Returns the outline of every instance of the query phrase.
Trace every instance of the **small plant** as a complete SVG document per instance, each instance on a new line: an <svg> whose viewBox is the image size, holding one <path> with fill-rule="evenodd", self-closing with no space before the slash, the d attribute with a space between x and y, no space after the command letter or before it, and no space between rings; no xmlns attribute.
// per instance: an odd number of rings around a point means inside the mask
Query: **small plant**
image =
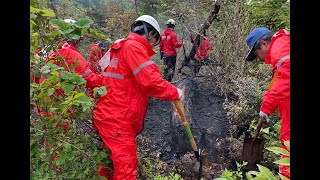
<svg viewBox="0 0 320 180"><path fill-rule="evenodd" d="M237 170L235 171L230 171L227 169L225 169L220 177L213 180L243 180L243 172L241 171L242 167L246 166L249 163L245 162L244 162L241 164L237 162L236 161Z"/></svg>
<svg viewBox="0 0 320 180"><path fill-rule="evenodd" d="M257 164L258 167L258 171L250 171L246 173L245 174L247 180L287 180L289 179L279 173L275 175L266 167L259 164ZM273 162L274 163L276 164L290 166L290 143L289 141L285 141L284 143L287 149L280 147L274 147L276 146L271 147L267 147L266 149L276 154L284 155L285 157L282 158ZM243 164L239 164L237 161L237 170L235 171L230 171L227 169L225 169L219 178L213 179L216 180L242 180L244 179L242 170L240 169L243 167L248 163L246 162L241 163ZM290 172L290 168L289 167L288 172Z"/></svg>
<svg viewBox="0 0 320 180"><path fill-rule="evenodd" d="M168 175L170 176L157 176L153 179L156 180L183 180L183 178L178 174L172 172Z"/></svg>

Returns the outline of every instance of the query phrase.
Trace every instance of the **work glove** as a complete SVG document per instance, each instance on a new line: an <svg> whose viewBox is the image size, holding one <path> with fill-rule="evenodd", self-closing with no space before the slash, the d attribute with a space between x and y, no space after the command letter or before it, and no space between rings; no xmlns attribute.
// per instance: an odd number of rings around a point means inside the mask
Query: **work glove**
<svg viewBox="0 0 320 180"><path fill-rule="evenodd" d="M180 100L183 94L182 90L179 88L177 88L178 93L178 97Z"/></svg>
<svg viewBox="0 0 320 180"><path fill-rule="evenodd" d="M160 58L162 61L164 53L161 51L160 52Z"/></svg>
<svg viewBox="0 0 320 180"><path fill-rule="evenodd" d="M261 111L259 113L260 118L265 122L269 123L270 121L270 120L267 114Z"/></svg>

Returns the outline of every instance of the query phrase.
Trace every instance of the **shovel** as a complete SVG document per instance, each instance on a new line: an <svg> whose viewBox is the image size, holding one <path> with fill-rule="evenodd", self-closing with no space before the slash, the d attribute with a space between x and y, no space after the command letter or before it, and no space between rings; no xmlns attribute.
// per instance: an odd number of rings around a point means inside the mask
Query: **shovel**
<svg viewBox="0 0 320 180"><path fill-rule="evenodd" d="M199 174L198 178L199 180L201 179L202 167L201 151L198 148L196 144L193 136L188 122L185 116L183 107L182 102L181 100L177 100L173 102L175 107L177 110L180 116L180 118L184 127L188 138L194 152L196 157L200 164L199 167Z"/></svg>
<svg viewBox="0 0 320 180"><path fill-rule="evenodd" d="M242 161L245 161L249 163L244 167L244 169L249 170L255 170L257 166L255 165L258 164L263 158L263 152L264 144L264 140L260 138L258 138L261 128L263 124L263 120L261 119L259 119L257 127L255 134L253 138L245 138L244 141L242 155Z"/></svg>

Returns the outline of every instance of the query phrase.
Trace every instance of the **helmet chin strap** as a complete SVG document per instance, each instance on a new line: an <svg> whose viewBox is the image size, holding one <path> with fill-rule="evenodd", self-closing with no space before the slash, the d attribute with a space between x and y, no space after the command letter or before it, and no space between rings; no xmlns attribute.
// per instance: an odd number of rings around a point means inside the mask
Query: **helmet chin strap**
<svg viewBox="0 0 320 180"><path fill-rule="evenodd" d="M150 37L145 24L143 21L143 26L147 39L149 43L151 42L152 38L155 38L158 34L159 33L153 32L153 36Z"/></svg>
<svg viewBox="0 0 320 180"><path fill-rule="evenodd" d="M153 37L150 37L145 24L143 21L143 27L148 41L150 42L151 41Z"/></svg>

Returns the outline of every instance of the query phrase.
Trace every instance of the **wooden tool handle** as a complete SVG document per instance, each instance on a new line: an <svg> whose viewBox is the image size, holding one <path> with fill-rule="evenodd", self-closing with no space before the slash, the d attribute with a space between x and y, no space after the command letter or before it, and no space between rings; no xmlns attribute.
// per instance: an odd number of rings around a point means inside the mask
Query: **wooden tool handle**
<svg viewBox="0 0 320 180"><path fill-rule="evenodd" d="M175 106L175 107L177 110L179 114L183 125L189 125L189 124L185 116L184 110L183 108L182 101L178 99L179 100L177 100L173 102Z"/></svg>
<svg viewBox="0 0 320 180"><path fill-rule="evenodd" d="M180 116L180 118L184 127L190 143L195 153L198 153L198 149L193 136L188 122L185 116L184 110L183 107L182 102L181 100L177 100L173 102L175 107L177 110Z"/></svg>
<svg viewBox="0 0 320 180"><path fill-rule="evenodd" d="M255 140L258 136L260 132L261 128L263 124L263 121L260 117L258 123L257 128L255 134L253 138Z"/></svg>

